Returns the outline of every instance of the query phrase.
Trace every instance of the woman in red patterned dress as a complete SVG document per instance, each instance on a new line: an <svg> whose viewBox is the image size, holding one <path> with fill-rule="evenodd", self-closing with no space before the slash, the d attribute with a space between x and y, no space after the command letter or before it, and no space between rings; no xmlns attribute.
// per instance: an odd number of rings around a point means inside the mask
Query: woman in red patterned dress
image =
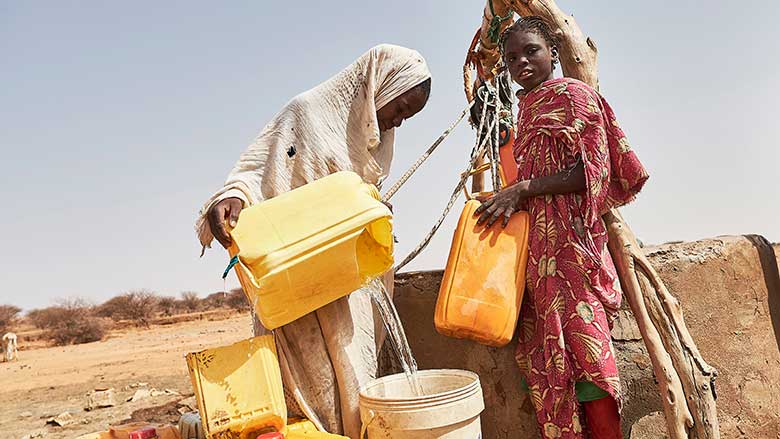
<svg viewBox="0 0 780 439"><path fill-rule="evenodd" d="M512 213L521 209L528 210L531 220L526 292L520 314L519 339L516 356L536 412L543 438L622 438L619 412L621 393L610 329L612 317L621 304L621 291L615 268L607 248L607 232L601 215L610 209L631 202L649 176L632 151L607 102L592 87L571 78L554 79L553 72L558 60L558 51L550 27L538 17L519 18L504 34L501 43L505 63L514 81L523 87L520 95L517 137L513 149L519 172L517 181L483 203L477 212L480 223L507 222Z"/></svg>

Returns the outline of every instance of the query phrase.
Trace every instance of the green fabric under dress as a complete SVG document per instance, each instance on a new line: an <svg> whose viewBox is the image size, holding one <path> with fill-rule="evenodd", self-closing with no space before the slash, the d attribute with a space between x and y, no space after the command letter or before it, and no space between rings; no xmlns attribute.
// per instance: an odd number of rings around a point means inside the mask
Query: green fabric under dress
<svg viewBox="0 0 780 439"><path fill-rule="evenodd" d="M575 382L575 392L579 402L588 402L598 400L610 396L609 393L599 387L590 381ZM521 387L523 391L528 392L529 389L524 378L521 378Z"/></svg>

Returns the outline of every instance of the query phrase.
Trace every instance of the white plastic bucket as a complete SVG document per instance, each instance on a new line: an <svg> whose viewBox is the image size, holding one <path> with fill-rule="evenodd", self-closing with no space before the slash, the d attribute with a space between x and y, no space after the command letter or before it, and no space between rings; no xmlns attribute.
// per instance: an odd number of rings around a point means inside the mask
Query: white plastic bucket
<svg viewBox="0 0 780 439"><path fill-rule="evenodd" d="M405 374L390 375L373 381L360 390L360 409L362 425L361 438L376 439L431 439L435 438L458 439L481 439L480 413L484 410L483 396L478 375L469 371L457 370L426 370L418 372L418 378L423 389L424 396L415 396Z"/></svg>

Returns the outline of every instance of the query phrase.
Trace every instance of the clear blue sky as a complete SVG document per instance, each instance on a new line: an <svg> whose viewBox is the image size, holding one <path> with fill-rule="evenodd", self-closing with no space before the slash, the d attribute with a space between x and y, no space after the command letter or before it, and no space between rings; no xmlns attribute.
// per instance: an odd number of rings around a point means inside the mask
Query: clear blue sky
<svg viewBox="0 0 780 439"><path fill-rule="evenodd" d="M198 207L222 182L241 151L287 99L333 75L374 44L388 42L416 48L426 57L434 76L431 99L425 110L398 130L392 181L440 134L464 105L460 72L467 46L481 18L482 1L349 1L333 2L196 2L0 1L0 149L0 190L3 249L0 253L0 303L12 303L28 309L48 305L56 298L80 296L97 302L129 289L148 288L170 296L189 289L204 295L224 288L220 275L228 259L222 249L213 249L201 260L193 224ZM775 241L780 240L780 192L777 181L780 98L780 62L777 58L779 2L770 1L675 2L673 7L651 2L580 1L560 0L559 5L573 15L599 46L601 88L652 176L642 195L624 213L639 236L650 243L744 233L760 233ZM429 228L444 205L473 141L473 131L463 124L394 200L400 257L413 247ZM442 268L457 210L431 245L409 268Z"/></svg>

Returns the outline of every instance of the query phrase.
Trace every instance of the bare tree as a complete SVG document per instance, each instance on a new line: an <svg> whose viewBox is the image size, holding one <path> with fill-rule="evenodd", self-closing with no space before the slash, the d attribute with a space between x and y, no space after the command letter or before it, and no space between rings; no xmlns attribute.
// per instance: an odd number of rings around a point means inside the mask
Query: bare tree
<svg viewBox="0 0 780 439"><path fill-rule="evenodd" d="M0 305L0 333L4 333L17 322L17 317L21 310L21 309L15 306L11 305Z"/></svg>
<svg viewBox="0 0 780 439"><path fill-rule="evenodd" d="M100 316L108 317L115 321L124 320L129 320L141 325L148 326L151 319L157 309L159 299L156 294L148 290L138 290L125 293L108 300L97 308L96 314Z"/></svg>
<svg viewBox="0 0 780 439"><path fill-rule="evenodd" d="M94 307L82 299L67 299L58 301L55 306L31 311L27 316L35 326L45 330L44 337L51 341L56 345L80 344L102 340L106 331L106 327L100 319L94 316Z"/></svg>
<svg viewBox="0 0 780 439"><path fill-rule="evenodd" d="M181 293L181 302L183 306L186 310L190 312L194 312L199 310L201 306L201 301L197 293L193 291L185 291Z"/></svg>

